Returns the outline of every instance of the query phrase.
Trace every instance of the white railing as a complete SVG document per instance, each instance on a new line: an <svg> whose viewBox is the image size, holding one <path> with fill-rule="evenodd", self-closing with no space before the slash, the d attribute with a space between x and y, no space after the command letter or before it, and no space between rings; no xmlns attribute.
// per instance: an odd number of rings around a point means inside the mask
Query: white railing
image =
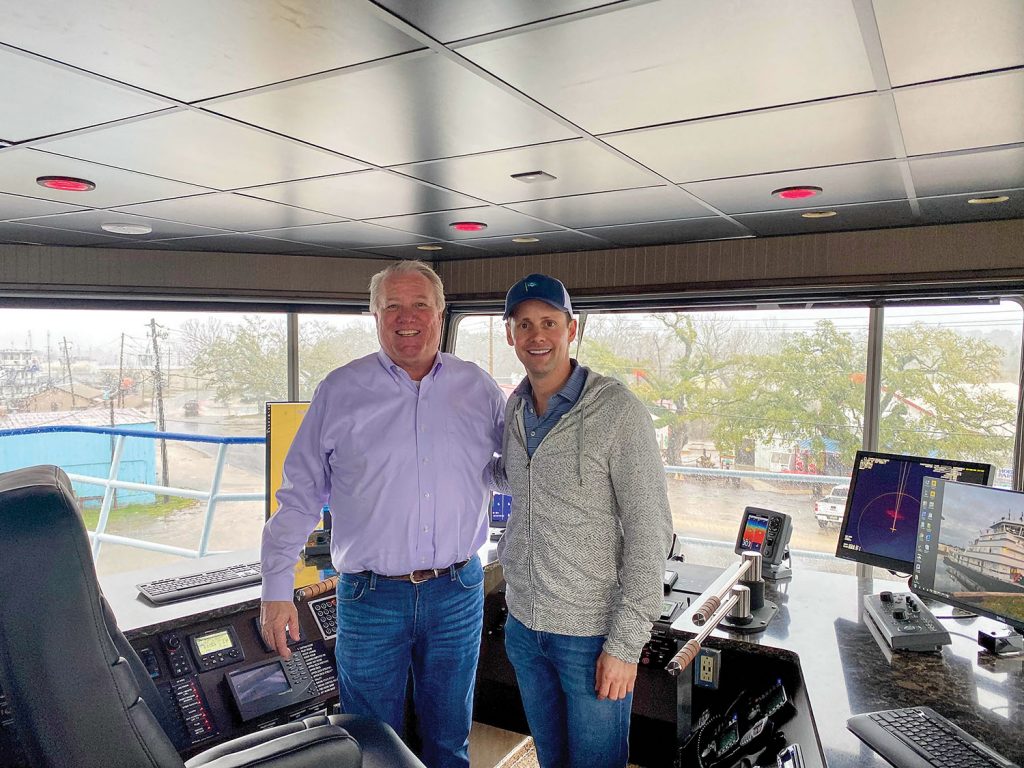
<svg viewBox="0 0 1024 768"><path fill-rule="evenodd" d="M233 437L122 429L114 427L95 427L48 425L47 426L0 430L0 440L9 436L45 433L86 433L108 435L115 437L109 472L106 478L71 473L67 475L72 481L101 486L104 490L96 529L89 532L94 558L98 560L104 542L190 558L199 558L209 554L209 543L217 507L220 502L265 501L265 492L221 492L221 485L228 447L232 445L253 444L265 444L265 437ZM206 503L201 534L197 548L191 549L106 533L115 491L120 489L198 500ZM211 485L208 491L118 480L118 476L125 443L127 437L218 444L218 450Z"/></svg>

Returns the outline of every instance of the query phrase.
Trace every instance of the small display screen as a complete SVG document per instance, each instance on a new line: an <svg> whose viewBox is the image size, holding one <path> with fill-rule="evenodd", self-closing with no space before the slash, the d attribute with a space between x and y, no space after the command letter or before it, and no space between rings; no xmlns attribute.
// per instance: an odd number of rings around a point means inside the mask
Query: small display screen
<svg viewBox="0 0 1024 768"><path fill-rule="evenodd" d="M246 703L286 693L291 690L291 686L287 679L280 661L230 675L239 703Z"/></svg>
<svg viewBox="0 0 1024 768"><path fill-rule="evenodd" d="M505 528L511 513L512 505L512 496L494 493L492 496L489 519L489 524L491 528Z"/></svg>
<svg viewBox="0 0 1024 768"><path fill-rule="evenodd" d="M194 638L196 648L201 656L222 651L229 650L233 647L232 638L226 629L217 631L198 636Z"/></svg>
<svg viewBox="0 0 1024 768"><path fill-rule="evenodd" d="M764 544L768 526L768 518L760 515L748 514L741 541L741 549L745 551L757 552L761 552Z"/></svg>

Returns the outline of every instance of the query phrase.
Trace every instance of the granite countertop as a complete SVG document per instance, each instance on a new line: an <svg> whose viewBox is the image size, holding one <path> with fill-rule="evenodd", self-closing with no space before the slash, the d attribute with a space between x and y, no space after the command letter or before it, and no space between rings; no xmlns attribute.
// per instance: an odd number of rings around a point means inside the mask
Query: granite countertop
<svg viewBox="0 0 1024 768"><path fill-rule="evenodd" d="M846 720L853 714L881 709L921 705L929 706L1013 761L1024 765L1024 657L997 658L977 645L977 629L1002 626L985 618L951 619L952 608L936 602L929 606L951 636L952 643L933 653L894 652L876 640L863 615L862 596L882 591L909 592L905 581L884 581L839 574L797 571L792 579L768 586L765 598L779 604L779 611L764 633L743 636L716 631L715 635L797 652L819 734L830 768L847 768L890 765L845 728Z"/></svg>

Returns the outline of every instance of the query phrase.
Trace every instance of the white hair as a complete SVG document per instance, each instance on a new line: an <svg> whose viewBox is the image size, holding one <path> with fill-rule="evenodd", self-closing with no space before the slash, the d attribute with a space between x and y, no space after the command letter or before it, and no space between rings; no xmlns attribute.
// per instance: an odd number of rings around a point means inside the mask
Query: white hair
<svg viewBox="0 0 1024 768"><path fill-rule="evenodd" d="M405 260L394 263L371 277L369 289L369 295L370 309L372 313L378 313L384 308L380 305L381 299L381 287L386 279L392 276L399 275L418 274L427 279L433 290L435 301L439 310L443 310L445 306L444 290L442 281L435 271L425 262L417 260Z"/></svg>

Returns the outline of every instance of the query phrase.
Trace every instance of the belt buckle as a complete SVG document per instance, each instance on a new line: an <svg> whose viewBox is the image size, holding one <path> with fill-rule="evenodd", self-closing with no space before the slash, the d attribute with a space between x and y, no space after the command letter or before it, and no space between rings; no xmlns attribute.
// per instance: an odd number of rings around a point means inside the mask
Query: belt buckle
<svg viewBox="0 0 1024 768"><path fill-rule="evenodd" d="M422 572L420 571L414 571L410 573L409 578L413 585L423 583L437 576L437 569L422 569L423 572L430 572L433 574L417 580L417 573Z"/></svg>

